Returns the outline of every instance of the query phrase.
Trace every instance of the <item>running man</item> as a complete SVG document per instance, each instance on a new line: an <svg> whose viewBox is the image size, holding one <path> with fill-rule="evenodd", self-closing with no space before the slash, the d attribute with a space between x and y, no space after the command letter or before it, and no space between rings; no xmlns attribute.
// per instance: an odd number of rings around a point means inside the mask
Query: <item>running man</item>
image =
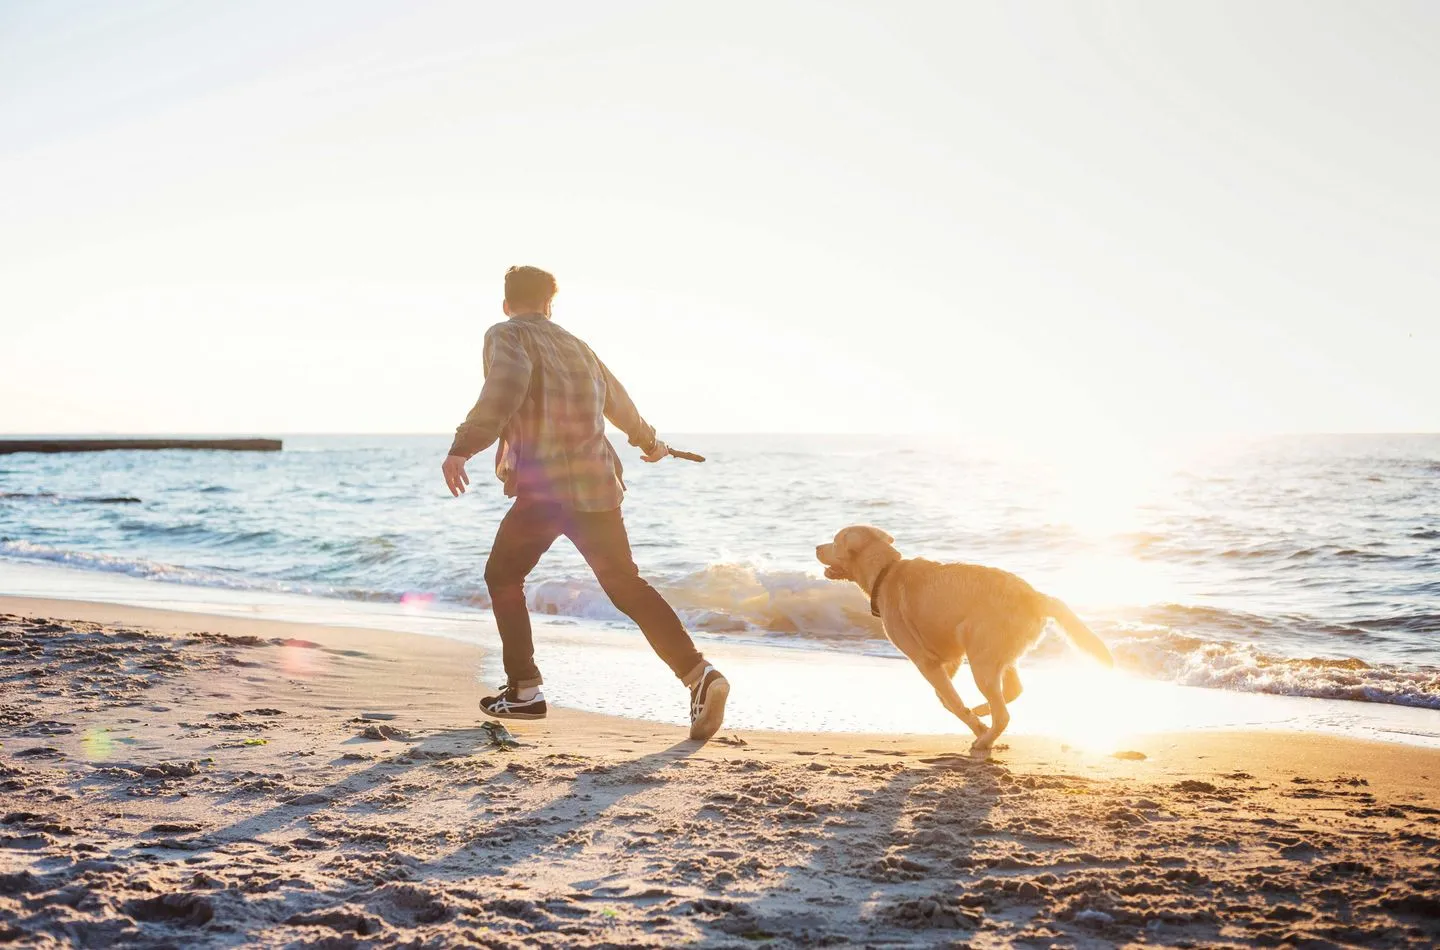
<svg viewBox="0 0 1440 950"><path fill-rule="evenodd" d="M622 431L648 464L663 460L670 450L638 412L622 385L585 343L550 320L557 283L551 273L525 265L507 270L503 310L509 319L488 329L483 356L485 380L479 399L460 427L442 467L447 486L457 498L469 485L465 462L498 440L495 470L513 504L500 524L484 572L501 641L507 683L498 694L481 699L480 708L495 717L536 720L548 715L524 591L526 578L559 535L568 536L585 559L611 602L638 625L655 652L690 690L691 739L708 740L721 726L730 684L699 652L674 611L637 572L621 511L624 490L622 466L604 431L606 418Z"/></svg>

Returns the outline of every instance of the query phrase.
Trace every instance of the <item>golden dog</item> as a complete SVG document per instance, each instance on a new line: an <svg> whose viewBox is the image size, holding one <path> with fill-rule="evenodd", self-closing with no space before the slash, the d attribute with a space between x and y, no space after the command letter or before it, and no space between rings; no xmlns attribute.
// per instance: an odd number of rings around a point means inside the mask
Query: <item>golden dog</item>
<svg viewBox="0 0 1440 950"><path fill-rule="evenodd" d="M1014 665L1040 638L1048 617L1056 620L1075 645L1108 667L1114 662L1104 643L1060 600L1039 593L1018 576L993 568L967 564L945 564L923 559L903 559L889 534L870 526L851 526L838 531L833 542L815 548L827 578L853 581L870 596L872 612L882 620L887 638L917 666L945 707L964 722L977 736L972 750L988 750L1009 723L1007 704L1019 697L1022 687ZM968 656L976 685L988 702L971 710L966 708L951 682L961 663ZM977 717L991 715L989 728Z"/></svg>

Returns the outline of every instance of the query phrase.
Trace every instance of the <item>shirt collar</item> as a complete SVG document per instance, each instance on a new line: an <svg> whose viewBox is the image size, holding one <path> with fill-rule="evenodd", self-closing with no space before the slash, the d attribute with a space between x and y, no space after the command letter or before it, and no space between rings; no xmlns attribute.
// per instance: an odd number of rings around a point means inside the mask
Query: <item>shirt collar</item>
<svg viewBox="0 0 1440 950"><path fill-rule="evenodd" d="M538 312L531 313L517 314L510 317L510 319L524 322L536 322L550 319L546 314Z"/></svg>

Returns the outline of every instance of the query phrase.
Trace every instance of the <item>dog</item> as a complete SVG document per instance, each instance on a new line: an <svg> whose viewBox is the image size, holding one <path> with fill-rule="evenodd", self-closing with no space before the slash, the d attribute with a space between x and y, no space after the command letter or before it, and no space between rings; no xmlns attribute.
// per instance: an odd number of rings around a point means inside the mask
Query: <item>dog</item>
<svg viewBox="0 0 1440 950"><path fill-rule="evenodd" d="M873 615L881 619L888 639L911 660L934 689L944 707L964 722L976 736L972 751L987 751L1007 726L1010 718L1007 706L1023 689L1014 664L1039 640L1048 618L1056 619L1073 644L1103 664L1111 667L1114 660L1103 642L1061 600L1041 594L1020 577L998 569L977 565L902 558L889 534L870 526L849 526L839 531L832 542L817 546L816 555L829 579L854 581L869 596ZM963 659L968 657L974 679L987 703L967 710L951 682ZM988 728L978 717L991 716Z"/></svg>

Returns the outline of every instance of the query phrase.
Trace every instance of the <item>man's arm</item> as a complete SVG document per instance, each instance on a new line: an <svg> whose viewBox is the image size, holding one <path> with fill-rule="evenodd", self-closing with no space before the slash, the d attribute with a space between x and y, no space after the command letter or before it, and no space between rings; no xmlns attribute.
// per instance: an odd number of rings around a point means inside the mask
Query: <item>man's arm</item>
<svg viewBox="0 0 1440 950"><path fill-rule="evenodd" d="M643 419L623 386L603 362L597 358L597 362L603 375L606 388L604 415L609 421L626 434L630 444L641 449L647 461L657 461L664 454L656 455L656 450L664 445L658 442L655 429Z"/></svg>
<svg viewBox="0 0 1440 950"><path fill-rule="evenodd" d="M463 462L493 444L523 402L529 386L532 365L528 352L516 335L501 324L487 332L483 357L485 380L479 399L457 430L443 467L447 485L456 496L464 492L468 479L464 471Z"/></svg>

